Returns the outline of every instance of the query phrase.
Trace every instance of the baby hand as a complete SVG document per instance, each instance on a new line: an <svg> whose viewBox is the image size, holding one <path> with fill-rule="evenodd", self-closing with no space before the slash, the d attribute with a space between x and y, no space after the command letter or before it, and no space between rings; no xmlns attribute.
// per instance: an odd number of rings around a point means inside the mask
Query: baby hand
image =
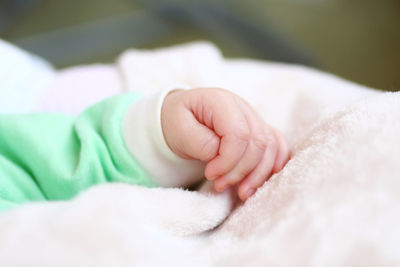
<svg viewBox="0 0 400 267"><path fill-rule="evenodd" d="M206 163L205 176L208 180L214 180L214 186L217 191L221 192L230 186L240 183L238 187L238 194L242 201L247 200L272 174L281 170L289 159L289 150L282 135L276 130L267 124L263 120L252 108L247 102L238 96L226 90L213 88L174 91L166 97L163 104L161 117L164 136L168 145L175 154L186 159L198 159Z"/></svg>

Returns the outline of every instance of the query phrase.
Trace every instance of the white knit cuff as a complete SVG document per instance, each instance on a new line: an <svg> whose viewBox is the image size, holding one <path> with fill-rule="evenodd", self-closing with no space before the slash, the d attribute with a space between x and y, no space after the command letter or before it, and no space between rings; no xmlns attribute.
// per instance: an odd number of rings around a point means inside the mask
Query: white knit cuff
<svg viewBox="0 0 400 267"><path fill-rule="evenodd" d="M185 187L195 183L203 178L204 168L204 163L198 160L189 160L181 158L174 153L169 147L166 142L163 134L161 120L161 110L164 99L170 92L177 89L177 88L162 91L156 94L146 96L136 102L128 109L122 122L122 134L127 148L138 163L145 169L149 176L157 185L167 187Z"/></svg>

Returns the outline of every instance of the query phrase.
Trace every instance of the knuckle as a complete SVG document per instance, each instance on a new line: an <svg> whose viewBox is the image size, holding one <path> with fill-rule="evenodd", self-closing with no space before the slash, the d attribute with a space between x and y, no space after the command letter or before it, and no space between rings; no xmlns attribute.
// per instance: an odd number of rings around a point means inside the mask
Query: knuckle
<svg viewBox="0 0 400 267"><path fill-rule="evenodd" d="M236 179L236 183L237 182L244 178L244 177L248 175L248 171L250 171L246 169L242 169L238 171L237 175L238 179Z"/></svg>
<svg viewBox="0 0 400 267"><path fill-rule="evenodd" d="M273 135L269 135L271 136L268 136L267 141L267 147L271 150L276 152L278 149L278 143L276 139Z"/></svg>
<svg viewBox="0 0 400 267"><path fill-rule="evenodd" d="M276 153L276 152L278 149L278 142L273 138L271 138L271 139L268 143L269 148Z"/></svg>
<svg viewBox="0 0 400 267"><path fill-rule="evenodd" d="M269 144L268 139L263 135L255 135L252 139L253 144L259 149L259 150L264 151L266 150Z"/></svg>
<svg viewBox="0 0 400 267"><path fill-rule="evenodd" d="M211 87L209 88L204 88L200 89L203 93L207 93L211 95L216 98L223 99L227 97L228 91L224 89L220 88Z"/></svg>
<svg viewBox="0 0 400 267"><path fill-rule="evenodd" d="M250 139L250 132L248 128L246 127L239 127L236 129L235 136L236 138L242 141L248 142Z"/></svg>

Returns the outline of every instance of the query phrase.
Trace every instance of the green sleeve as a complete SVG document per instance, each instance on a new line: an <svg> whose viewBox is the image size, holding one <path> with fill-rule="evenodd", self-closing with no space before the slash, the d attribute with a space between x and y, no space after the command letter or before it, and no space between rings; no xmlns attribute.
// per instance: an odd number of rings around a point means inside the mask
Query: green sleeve
<svg viewBox="0 0 400 267"><path fill-rule="evenodd" d="M146 173L133 158L125 146L121 131L121 124L127 108L141 96L131 93L112 97L93 106L85 111L77 118L63 114L56 114L46 113L19 115L0 114L0 210L5 210L28 201L65 200L71 198L79 192L93 185L106 182L123 182L146 186L155 186Z"/></svg>

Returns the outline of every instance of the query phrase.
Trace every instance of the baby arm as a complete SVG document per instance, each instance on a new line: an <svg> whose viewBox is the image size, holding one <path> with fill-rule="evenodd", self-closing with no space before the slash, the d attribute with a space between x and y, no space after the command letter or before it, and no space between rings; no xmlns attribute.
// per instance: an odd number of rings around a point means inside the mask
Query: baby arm
<svg viewBox="0 0 400 267"><path fill-rule="evenodd" d="M249 197L273 174L281 170L288 160L290 152L287 145L281 133L264 122L262 118L240 97L224 89L207 88L185 91L174 91L165 98L161 115L163 131L166 142L172 151L183 159L198 159L206 163L205 172L206 179L214 180L214 186L217 191L223 191L230 186L238 184L238 195L244 202Z"/></svg>
<svg viewBox="0 0 400 267"><path fill-rule="evenodd" d="M68 199L92 185L110 181L131 183L148 186L187 186L201 179L205 167L205 177L215 181L215 187L219 192L239 182L239 197L245 201L271 174L280 170L287 161L289 152L281 135L262 120L243 99L227 91L220 89L196 89L187 91L174 91L165 97L168 91L160 94L144 97L134 94L125 94L107 99L89 108L76 118L68 115L54 114L0 115L0 211L8 209L27 201L62 200Z"/></svg>
<svg viewBox="0 0 400 267"><path fill-rule="evenodd" d="M150 179L146 171L135 159L125 145L121 132L121 124L126 115L126 110L137 102L147 99L135 94L131 93L113 97L100 102L87 109L77 117L56 113L16 114L0 114L0 211L12 208L25 202L51 200L64 200L69 199L85 189L93 185L106 182L124 182L147 186L153 186L158 185ZM135 124L134 129L139 132L144 131L142 125Z"/></svg>

